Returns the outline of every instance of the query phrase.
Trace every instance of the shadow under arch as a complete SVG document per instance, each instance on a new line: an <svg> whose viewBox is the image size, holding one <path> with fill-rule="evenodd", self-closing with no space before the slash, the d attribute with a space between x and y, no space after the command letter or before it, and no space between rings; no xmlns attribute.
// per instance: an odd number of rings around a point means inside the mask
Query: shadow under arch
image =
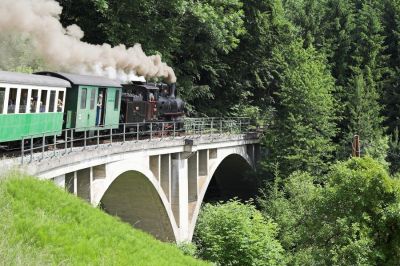
<svg viewBox="0 0 400 266"><path fill-rule="evenodd" d="M146 176L140 172L131 170L123 173L114 180L108 188L101 199L100 204L104 211L112 215L118 216L122 221L130 223L134 227L150 233L158 239L164 241L175 241L174 233L169 216L161 199L156 189Z"/></svg>
<svg viewBox="0 0 400 266"><path fill-rule="evenodd" d="M257 184L256 180L252 174L254 170L247 160L243 156L236 154L231 154L224 158L218 166L212 176L205 193L203 200L206 204L207 202L226 201L236 197L242 200L247 200L255 196L257 192Z"/></svg>
<svg viewBox="0 0 400 266"><path fill-rule="evenodd" d="M215 167L210 170L208 179L204 185L205 189L201 191L195 208L193 217L190 222L190 233L189 231L190 241L193 236L197 222L198 216L201 210L202 203L221 201L225 201L236 197L242 200L247 200L256 195L258 187L257 181L253 174L254 172L250 158L237 153L227 155Z"/></svg>

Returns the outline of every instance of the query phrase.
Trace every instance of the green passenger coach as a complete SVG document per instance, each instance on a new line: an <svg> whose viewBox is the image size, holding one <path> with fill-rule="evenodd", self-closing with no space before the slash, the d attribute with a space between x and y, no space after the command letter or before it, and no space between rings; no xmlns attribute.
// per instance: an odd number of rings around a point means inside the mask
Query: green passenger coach
<svg viewBox="0 0 400 266"><path fill-rule="evenodd" d="M72 86L67 90L65 112L65 128L74 128L78 131L103 129L110 128L118 128L120 112L120 101L122 89L121 84L116 81L101 77L51 72L40 72L35 74L56 77L68 81Z"/></svg>
<svg viewBox="0 0 400 266"><path fill-rule="evenodd" d="M12 72L0 71L0 142L16 141L28 136L37 137L57 134L61 134L63 119L64 106L66 94L66 88L70 86L69 82L57 78Z"/></svg>

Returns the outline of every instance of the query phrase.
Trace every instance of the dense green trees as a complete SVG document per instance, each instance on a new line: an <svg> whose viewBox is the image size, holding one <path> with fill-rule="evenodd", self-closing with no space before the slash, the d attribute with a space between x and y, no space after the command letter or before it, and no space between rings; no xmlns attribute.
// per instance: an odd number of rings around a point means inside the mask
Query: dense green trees
<svg viewBox="0 0 400 266"><path fill-rule="evenodd" d="M293 174L286 180L277 179L274 185L265 192L267 196L260 200L266 216L272 218L281 228L278 238L290 256L290 264L299 265L396 265L400 258L400 239L396 233L400 226L400 184L398 179L391 178L383 167L378 163L370 158L354 159L334 165L327 175L316 177L304 172L297 172Z"/></svg>
<svg viewBox="0 0 400 266"><path fill-rule="evenodd" d="M282 247L275 237L277 233L277 228L275 224L264 218L260 212L250 203L241 203L235 199L224 204L218 202L216 205L206 204L203 208L197 224L195 238L201 258L214 262L220 265L282 265L285 261Z"/></svg>
<svg viewBox="0 0 400 266"><path fill-rule="evenodd" d="M338 116L337 135L334 140L340 147L337 153L338 158L347 158L351 152L351 143L353 135L359 134L366 147L370 146L375 147L385 145L382 112L383 95L389 81L385 40L385 34L379 5L364 1L327 0L325 1L301 1L297 3L293 1L287 1L285 6L290 9L289 16L299 29L300 35L305 41L306 45L313 45L319 51L327 56L332 75L335 79L336 87L334 95L336 102L336 115Z"/></svg>
<svg viewBox="0 0 400 266"><path fill-rule="evenodd" d="M400 238L397 233L400 228L400 182L398 178L394 178L389 175L385 166L369 157L352 159L333 164L325 174L315 175L302 171L293 172L288 178L282 179L279 175L263 189L257 203L265 218L261 217L259 212L252 205L240 203L236 200L214 205L206 204L200 213L195 239L198 249L197 255L220 265L383 265L396 265L400 259Z"/></svg>

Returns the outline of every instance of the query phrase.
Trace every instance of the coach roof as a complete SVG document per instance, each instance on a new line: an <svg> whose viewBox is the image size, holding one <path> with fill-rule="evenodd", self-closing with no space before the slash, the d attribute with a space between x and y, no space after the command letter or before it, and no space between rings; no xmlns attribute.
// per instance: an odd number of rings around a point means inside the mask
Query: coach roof
<svg viewBox="0 0 400 266"><path fill-rule="evenodd" d="M83 75L73 74L57 72L38 72L34 74L49 76L50 76L63 79L68 81L72 83L70 84L77 85L97 86L100 87L115 87L120 89L121 85L118 81L99 76Z"/></svg>
<svg viewBox="0 0 400 266"><path fill-rule="evenodd" d="M0 71L0 83L16 84L25 85L31 85L51 87L61 87L65 88L71 86L69 82L65 81L65 80L54 77L43 76L31 74L4 71Z"/></svg>

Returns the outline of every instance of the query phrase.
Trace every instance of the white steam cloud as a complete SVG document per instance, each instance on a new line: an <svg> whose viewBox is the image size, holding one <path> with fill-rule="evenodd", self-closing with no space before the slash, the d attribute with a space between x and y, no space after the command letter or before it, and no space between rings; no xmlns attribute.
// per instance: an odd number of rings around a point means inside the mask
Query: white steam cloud
<svg viewBox="0 0 400 266"><path fill-rule="evenodd" d="M28 35L31 40L36 53L49 65L56 69L85 74L91 74L104 76L125 81L136 79L139 75L147 78L156 77L163 77L168 82L172 83L176 82L176 77L172 68L161 61L160 55L147 56L143 51L140 44L136 44L132 47L128 48L123 45L112 47L108 44L98 45L91 44L81 41L85 33L76 25L71 25L64 29L59 20L59 16L62 12L62 8L55 0L0 0L0 32L14 32Z"/></svg>

